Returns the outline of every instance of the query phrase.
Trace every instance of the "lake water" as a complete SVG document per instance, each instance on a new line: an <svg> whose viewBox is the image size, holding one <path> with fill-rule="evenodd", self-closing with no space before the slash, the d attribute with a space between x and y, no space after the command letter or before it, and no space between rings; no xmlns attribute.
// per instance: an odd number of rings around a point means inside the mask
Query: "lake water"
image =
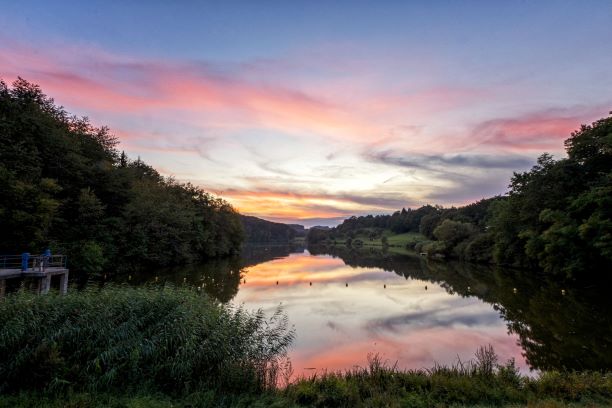
<svg viewBox="0 0 612 408"><path fill-rule="evenodd" d="M247 247L241 257L159 271L155 274L135 274L110 279L137 284L152 281L198 286L220 301L243 305L248 309L262 309L270 314L281 304L295 330L297 337L289 354L296 374L325 370L345 369L366 364L368 353L377 353L390 363L402 368L430 368L434 363L447 364L472 358L477 347L491 344L503 362L513 357L522 372L528 373L533 369L569 368L574 369L603 369L612 367L612 323L610 298L600 286L586 283L567 286L529 273L457 263L430 261L417 256L400 255L374 250L355 251L344 248L305 249L280 246Z"/></svg>

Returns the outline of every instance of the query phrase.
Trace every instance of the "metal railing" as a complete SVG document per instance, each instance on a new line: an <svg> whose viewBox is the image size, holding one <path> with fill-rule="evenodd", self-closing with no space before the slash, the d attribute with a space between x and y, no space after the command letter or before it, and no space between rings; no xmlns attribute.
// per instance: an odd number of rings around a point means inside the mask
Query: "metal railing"
<svg viewBox="0 0 612 408"><path fill-rule="evenodd" d="M48 268L66 268L67 264L67 255L50 255L46 254L38 255L30 255L28 252L21 255L0 255L0 269L7 270L20 270L24 272L43 272Z"/></svg>

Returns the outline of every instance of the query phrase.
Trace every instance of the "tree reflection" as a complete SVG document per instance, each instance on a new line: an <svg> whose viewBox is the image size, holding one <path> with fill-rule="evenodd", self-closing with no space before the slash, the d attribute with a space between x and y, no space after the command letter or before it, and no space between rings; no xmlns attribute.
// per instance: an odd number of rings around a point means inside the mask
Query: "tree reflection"
<svg viewBox="0 0 612 408"><path fill-rule="evenodd" d="M492 305L506 321L509 331L517 334L527 362L535 369L561 369L592 370L609 369L612 365L612 318L610 314L612 300L597 282L554 281L548 277L522 271L459 263L428 261L422 257L390 254L375 249L357 250L339 247L325 248L308 248L312 254L329 254L341 258L348 266L378 268L409 278L424 280L439 284L450 293L466 297L474 296Z"/></svg>
<svg viewBox="0 0 612 408"><path fill-rule="evenodd" d="M303 252L303 248L283 245L257 246L245 246L240 256L214 259L207 262L170 268L165 268L154 271L144 270L131 273L111 276L107 275L102 276L102 285L107 282L124 283L135 285L150 284L160 284L187 285L199 288L204 291L210 296L225 304L230 301L237 295L241 279L244 277L245 268L276 259L285 257L294 252Z"/></svg>

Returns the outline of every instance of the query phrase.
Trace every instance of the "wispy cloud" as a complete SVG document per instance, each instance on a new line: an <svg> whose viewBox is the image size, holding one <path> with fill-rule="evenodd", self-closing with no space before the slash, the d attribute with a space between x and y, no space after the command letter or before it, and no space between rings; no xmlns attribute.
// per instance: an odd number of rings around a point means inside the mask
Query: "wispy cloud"
<svg viewBox="0 0 612 408"><path fill-rule="evenodd" d="M72 111L109 125L122 140L122 147L168 173L216 191L246 213L282 221L331 223L354 214L381 213L428 203L459 204L505 191L512 171L528 169L541 151L562 152L562 141L581 124L604 116L610 108L604 104L539 106L517 113L516 109L505 112L499 101L508 96L510 107L525 90L524 84L513 82L511 90L488 83L486 87L475 81L454 81L430 77L429 69L438 65L430 55L426 62L398 59L380 54L377 61L355 56L359 49L330 47L308 52L254 58L236 61L135 58L96 47L84 48L67 43L49 50L0 36L0 74L8 82L19 75L42 86L43 90ZM388 78L388 70L408 73ZM488 108L492 101L497 101L496 108Z"/></svg>
<svg viewBox="0 0 612 408"><path fill-rule="evenodd" d="M503 169L507 168L514 169L525 167L534 161L530 158L514 155L459 154L437 155L416 155L412 154L400 155L392 151L387 151L368 153L365 154L366 158L378 162L395 166L410 168L426 169L431 170L445 168L451 171L456 168Z"/></svg>

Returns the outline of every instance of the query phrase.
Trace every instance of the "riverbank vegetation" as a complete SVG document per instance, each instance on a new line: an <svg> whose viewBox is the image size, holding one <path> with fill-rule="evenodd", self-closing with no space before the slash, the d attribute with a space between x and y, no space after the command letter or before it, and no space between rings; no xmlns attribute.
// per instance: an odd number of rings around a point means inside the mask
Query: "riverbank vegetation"
<svg viewBox="0 0 612 408"><path fill-rule="evenodd" d="M0 354L4 356L0 371L0 407L93 407L104 406L123 407L217 407L221 406L258 407L408 407L451 406L604 406L612 403L612 376L599 372L546 372L533 378L520 375L512 361L500 362L491 347L479 348L473 360L457 363L450 367L436 366L430 369L402 370L372 355L367 366L340 373L332 372L294 378L285 353L294 336L285 317L279 312L267 319L261 312L248 312L219 305L192 289L169 287L158 288L146 287L136 288L114 287L59 296L36 297L25 293L12 294L0 303L0 313L4 323L0 331Z"/></svg>
<svg viewBox="0 0 612 408"><path fill-rule="evenodd" d="M172 395L181 395L203 390L211 390L222 393L242 393L257 392L271 387L277 383L277 375L294 334L280 310L267 319L262 312L250 312L217 303L195 289L171 287L109 287L99 290L74 291L64 296L37 296L22 292L10 295L0 302L2 325L0 329L0 394L40 391L56 394L70 391L87 392L163 392Z"/></svg>
<svg viewBox="0 0 612 408"><path fill-rule="evenodd" d="M567 157L557 160L544 153L530 171L513 174L507 195L484 199L464 207L448 208L428 205L415 209L403 209L390 215L352 217L330 230L311 230L307 238L310 244L343 244L358 247L368 241L380 242L382 246L391 244L392 237L407 233L421 233L421 237L405 245L430 256L537 269L549 274L567 277L607 272L612 264L612 117L602 119L590 125L583 125L565 141Z"/></svg>
<svg viewBox="0 0 612 408"><path fill-rule="evenodd" d="M161 266L186 263L197 259L224 256L238 251L243 240L243 231L239 215L228 203L191 184L184 184L163 176L139 158L131 159L117 149L118 141L107 127L94 127L87 119L71 115L44 94L38 86L19 78L11 87L0 81L0 230L0 249L5 253L40 252L48 247L54 252L67 253L72 271L98 272L105 270L135 269L146 266Z"/></svg>

